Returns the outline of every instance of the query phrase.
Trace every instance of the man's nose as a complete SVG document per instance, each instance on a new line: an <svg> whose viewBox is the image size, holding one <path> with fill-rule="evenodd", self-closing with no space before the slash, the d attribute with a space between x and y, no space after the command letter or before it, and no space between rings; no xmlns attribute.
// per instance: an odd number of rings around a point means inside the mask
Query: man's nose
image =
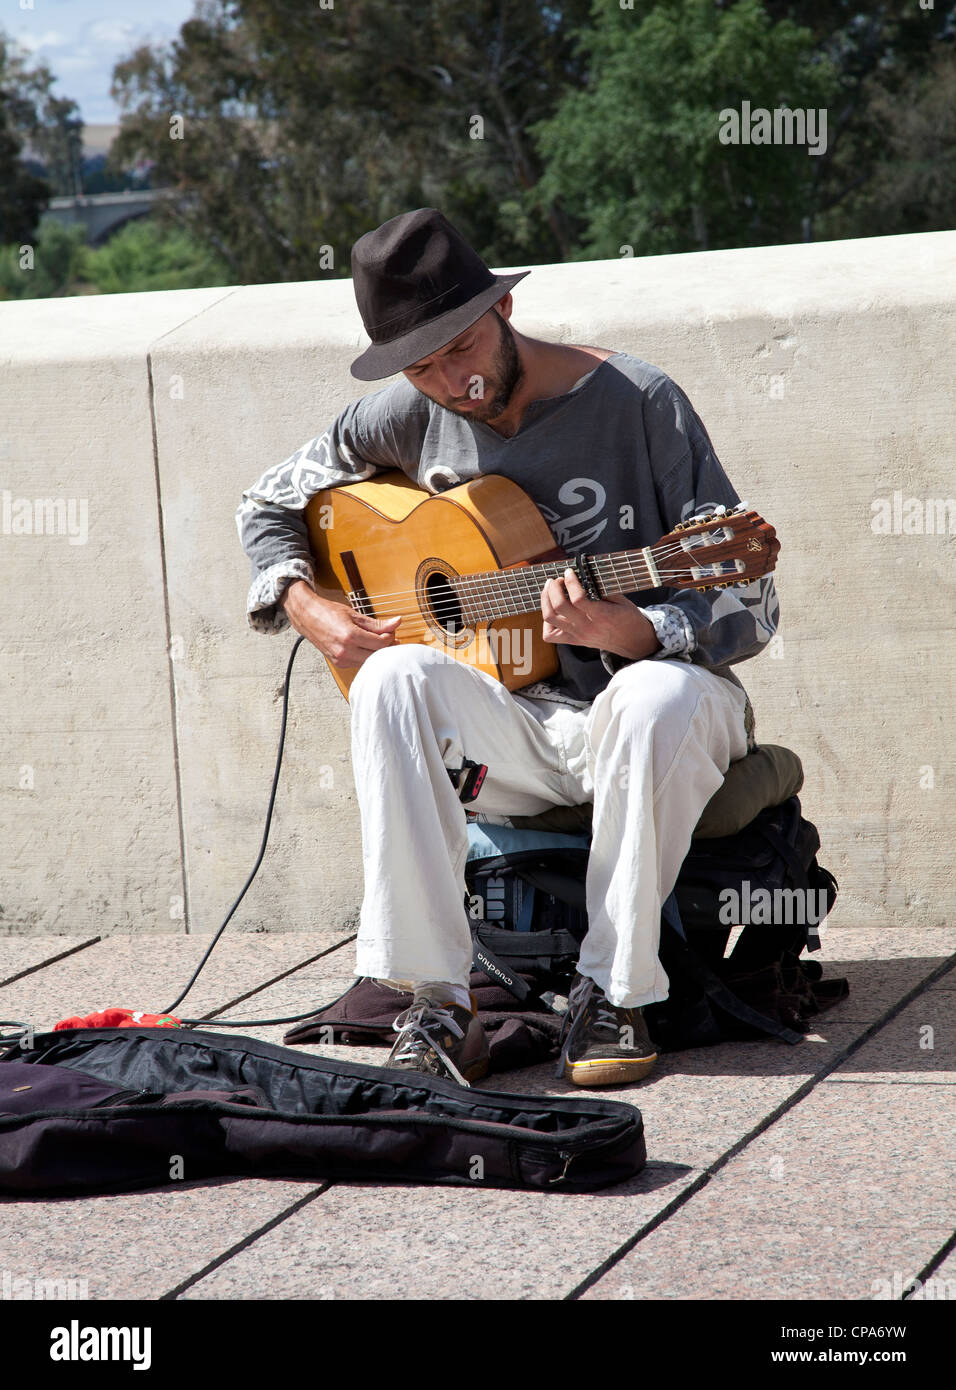
<svg viewBox="0 0 956 1390"><path fill-rule="evenodd" d="M438 364L439 379L443 390L447 397L454 400L459 400L468 395L472 379L472 373L463 366L452 363L446 365Z"/></svg>

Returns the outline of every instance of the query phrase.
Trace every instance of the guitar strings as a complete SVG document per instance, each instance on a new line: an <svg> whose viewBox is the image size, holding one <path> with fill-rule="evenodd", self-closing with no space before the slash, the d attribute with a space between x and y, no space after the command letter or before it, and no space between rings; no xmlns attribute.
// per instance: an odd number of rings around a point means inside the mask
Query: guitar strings
<svg viewBox="0 0 956 1390"><path fill-rule="evenodd" d="M462 575L449 582L453 595L435 600L430 612L452 614L460 605L460 599L489 599L507 603L522 598L534 599L535 610L540 603L543 584L522 570L492 570L481 578L474 578L468 583L468 575ZM395 591L367 595L368 600L375 608L375 617L413 616L420 611L421 592L416 589L395 589ZM692 580L701 584L718 584L731 581L731 575L740 571L722 571L709 575L695 575L690 566L668 570L663 580ZM599 578L621 581L620 567L598 566ZM409 607L384 607L382 599L398 599L409 598L416 601ZM494 581L502 577L517 580L518 588L511 584L499 585L499 596L488 592ZM625 577L649 579L648 571L631 569ZM495 615L500 618L518 615L505 612ZM635 589L658 587L646 584L635 585ZM738 582L749 582L742 574ZM528 591L522 596L521 587ZM671 587L666 582L660 587Z"/></svg>
<svg viewBox="0 0 956 1390"><path fill-rule="evenodd" d="M485 597L488 589L503 578L507 578L509 590L513 579L524 585L538 585L538 579L533 577L536 566L483 572L477 575L455 575L447 580L458 597ZM618 580L622 569L626 578L650 578L644 559L638 561L623 558L628 552L623 552L618 560L608 556L591 556L599 578ZM418 598L421 591L414 588L396 591L383 591L367 596L379 606L385 599ZM656 564L676 554L689 554L683 545L674 544L667 547L651 548ZM670 569L669 578L695 579L692 568ZM381 616L395 616L418 611L417 602L413 607L381 614ZM713 547L700 544L693 549L707 550ZM443 600L454 608L455 599ZM720 582L720 575L713 577L713 582ZM551 577L563 577L563 566L561 572ZM546 565L559 562L542 562Z"/></svg>
<svg viewBox="0 0 956 1390"><path fill-rule="evenodd" d="M526 598L533 606L523 611L531 612L539 609L541 588L534 582L534 593L529 587L525 593L511 588L497 595L484 593L480 590L466 594L462 593L461 586L456 585L453 596L438 598L429 605L429 611L435 616L452 616L462 607L461 598L482 598L494 605L499 603L504 605L502 612L490 616L520 616L508 607L514 601ZM681 571L670 571L667 578L671 580L682 579L707 587L720 583L746 583L751 581L737 571L722 571L709 575L694 575L691 569ZM421 613L421 606L416 602L409 607L384 606L381 601L385 595L374 593L367 595L368 602L374 607L374 614L370 615L382 619L398 616L411 617ZM411 597L416 597L416 591L404 591ZM660 587L673 587L669 583ZM641 587L635 586L636 591Z"/></svg>
<svg viewBox="0 0 956 1390"><path fill-rule="evenodd" d="M486 611L462 613L461 606L452 599L433 604L429 609L429 615L440 626L443 619L460 619L464 628L470 628L478 623L492 621L499 618L510 618L540 614L540 596L528 593L528 608L516 612L509 606L499 613ZM402 636L409 637L413 632L430 630L431 626L419 607L390 611L377 604L375 612L369 615L382 620L397 616L404 620L400 628ZM708 580L693 576L688 573L688 578L695 578L708 587L721 582L735 582L728 577L714 576ZM522 595L509 596L509 605ZM373 594L370 599L378 597Z"/></svg>
<svg viewBox="0 0 956 1390"><path fill-rule="evenodd" d="M485 571L472 575L457 575L452 576L457 590L479 589L503 575L510 577L532 574L539 566L534 565L510 569ZM610 572L610 577L615 577L616 568L626 567L632 578L639 573L646 573L646 565L642 556L639 560L625 558L632 552L613 552L609 555L590 556L596 567ZM677 554L688 554L681 544L674 544L667 547L651 548L651 553L656 563ZM398 591L383 591L375 596L381 599L416 594L418 590L409 589ZM559 561L540 562L540 568L551 564L558 565ZM577 557L568 557L567 567L573 568L572 561ZM710 546L700 545L694 549L710 549ZM637 570L638 565L644 569Z"/></svg>

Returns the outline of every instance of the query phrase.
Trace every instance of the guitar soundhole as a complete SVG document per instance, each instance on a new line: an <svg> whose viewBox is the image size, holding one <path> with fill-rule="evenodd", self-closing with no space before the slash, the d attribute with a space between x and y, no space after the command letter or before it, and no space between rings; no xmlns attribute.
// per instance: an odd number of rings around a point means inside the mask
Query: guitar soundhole
<svg viewBox="0 0 956 1390"><path fill-rule="evenodd" d="M435 624L447 634L453 636L462 631L465 626L460 601L456 592L446 575L440 572L433 572L426 577L424 587L429 613Z"/></svg>

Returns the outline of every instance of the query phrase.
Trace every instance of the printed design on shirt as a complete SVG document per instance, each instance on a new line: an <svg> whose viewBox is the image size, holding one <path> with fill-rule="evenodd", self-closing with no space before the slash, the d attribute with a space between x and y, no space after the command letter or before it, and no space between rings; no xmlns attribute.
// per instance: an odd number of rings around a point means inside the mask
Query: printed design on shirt
<svg viewBox="0 0 956 1390"><path fill-rule="evenodd" d="M709 591L707 596L710 602L711 624L715 624L722 619L742 616L741 610L745 610L754 623L754 639L760 645L767 643L775 634L779 612L779 606L771 574L746 585L719 592Z"/></svg>
<svg viewBox="0 0 956 1390"><path fill-rule="evenodd" d="M305 560L292 559L279 563L258 574L252 582L247 599L247 614L250 625L259 632L277 633L288 626L288 619L278 600L287 584L280 582L302 579L311 585L314 581L313 569Z"/></svg>
<svg viewBox="0 0 956 1390"><path fill-rule="evenodd" d="M420 484L429 491L435 493L439 493L457 485L461 480L452 473L446 467L434 466L423 473Z"/></svg>
<svg viewBox="0 0 956 1390"><path fill-rule="evenodd" d="M661 646L661 651L653 655L660 656L674 655L693 650L695 646L693 630L686 617L680 609L672 605L659 605L652 608L641 609L644 616L651 622Z"/></svg>
<svg viewBox="0 0 956 1390"><path fill-rule="evenodd" d="M753 618L757 629L757 640L762 643L768 642L776 632L779 616L779 605L772 576L769 574L737 590L724 591L728 593L735 593L740 604L748 610Z"/></svg>
<svg viewBox="0 0 956 1390"><path fill-rule="evenodd" d="M294 452L285 460L266 471L245 496L246 500L240 511L240 516L258 505L275 505L296 510L303 509L314 494L328 487L369 479L381 470L380 465L370 464L356 456L344 443L340 444L337 453L333 453L329 430ZM349 467L339 466L342 459Z"/></svg>
<svg viewBox="0 0 956 1390"><path fill-rule="evenodd" d="M691 500L683 505L681 511L681 522L686 521L692 517L702 517L715 511L721 505L731 508L731 504L726 502L720 503L716 501L702 502Z"/></svg>
<svg viewBox="0 0 956 1390"><path fill-rule="evenodd" d="M538 503L538 508L549 523L559 545L571 554L592 545L608 526L606 515L600 522L590 526L584 524L604 510L607 496L606 489L596 480L584 477L568 479L559 490L558 501L566 505L586 501L589 493L595 498L592 506L564 516Z"/></svg>
<svg viewBox="0 0 956 1390"><path fill-rule="evenodd" d="M571 696L561 689L545 681L540 681L513 691L513 695L531 699L546 701L579 709L587 708L593 702L586 700L582 700Z"/></svg>

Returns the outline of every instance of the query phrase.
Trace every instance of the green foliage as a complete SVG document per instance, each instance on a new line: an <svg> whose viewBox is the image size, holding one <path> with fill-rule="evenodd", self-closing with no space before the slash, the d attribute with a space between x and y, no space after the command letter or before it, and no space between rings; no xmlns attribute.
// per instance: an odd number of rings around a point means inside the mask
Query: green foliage
<svg viewBox="0 0 956 1390"><path fill-rule="evenodd" d="M50 191L48 185L28 170L21 160L22 144L14 131L10 129L5 94L0 91L0 243L7 241L24 241L29 239L48 200Z"/></svg>
<svg viewBox="0 0 956 1390"><path fill-rule="evenodd" d="M526 137L526 124L550 114L565 84L584 81L584 69L572 49L572 32L587 18L588 0L469 0L349 0L330 9L287 0L209 0L169 50L139 49L115 70L113 91L126 109L113 158L155 160L154 183L173 185L189 195L177 214L182 224L227 261L234 282L265 282L350 274L350 245L373 225L410 208L437 203L493 264L516 259L560 259L571 251L568 231L557 209L542 204L525 209L520 201L541 171ZM334 265L323 265L323 247L331 248Z"/></svg>
<svg viewBox="0 0 956 1390"><path fill-rule="evenodd" d="M167 230L158 222L148 218L129 223L101 248L85 253L84 273L101 293L120 293L214 286L229 283L227 265L181 229Z"/></svg>
<svg viewBox="0 0 956 1390"><path fill-rule="evenodd" d="M49 196L75 193L82 154L83 123L76 102L53 95L56 78L44 64L31 63L29 56L0 32L0 129L15 137L17 149L28 143L45 166L46 180L42 189L41 212ZM26 240L36 223L18 232L3 214L10 173L3 169L0 173L0 241L19 236Z"/></svg>
<svg viewBox="0 0 956 1390"><path fill-rule="evenodd" d="M86 250L84 229L78 226L66 227L50 219L42 219L34 241L0 247L0 299L25 299L61 296L75 292L77 279L81 274Z"/></svg>
<svg viewBox="0 0 956 1390"><path fill-rule="evenodd" d="M812 203L817 160L804 145L721 144L720 112L750 108L806 110L826 107L837 82L833 65L814 51L811 33L785 19L773 24L758 0L740 0L719 8L710 0L662 0L627 11L596 2L594 27L580 37L592 74L587 91L569 93L552 119L540 123L533 132L546 168L535 195L574 209L580 236L576 258L618 256L623 245L642 255L800 240L802 220Z"/></svg>
<svg viewBox="0 0 956 1390"><path fill-rule="evenodd" d="M213 286L228 283L226 265L179 228L168 229L149 217L130 223L95 251L86 246L82 226L65 227L51 218L42 219L34 245L0 247L0 299L52 297L80 293L122 293Z"/></svg>

